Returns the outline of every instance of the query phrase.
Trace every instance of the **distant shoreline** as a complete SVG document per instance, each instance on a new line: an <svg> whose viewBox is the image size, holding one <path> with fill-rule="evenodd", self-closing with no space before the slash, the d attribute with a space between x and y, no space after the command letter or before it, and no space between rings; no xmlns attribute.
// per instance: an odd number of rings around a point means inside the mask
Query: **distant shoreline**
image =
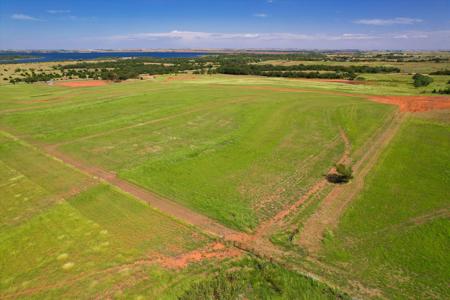
<svg viewBox="0 0 450 300"><path fill-rule="evenodd" d="M31 49L6 49L0 50L0 54L3 53L206 53L210 54L243 53L268 54L291 54L309 52L338 53L374 52L450 52L450 49L422 50L385 50L381 49L375 50L345 49L266 49L228 49L223 49L72 49L74 50L66 49L55 50Z"/></svg>

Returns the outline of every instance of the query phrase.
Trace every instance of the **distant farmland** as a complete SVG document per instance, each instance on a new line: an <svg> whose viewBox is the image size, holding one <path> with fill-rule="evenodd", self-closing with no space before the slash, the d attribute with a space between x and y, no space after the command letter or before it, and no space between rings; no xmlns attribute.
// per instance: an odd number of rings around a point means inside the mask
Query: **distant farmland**
<svg viewBox="0 0 450 300"><path fill-rule="evenodd" d="M431 85L415 88L409 71L417 67L428 70L425 62L402 62L401 70L387 74L362 73L359 80L338 80L216 74L212 70L219 67L200 59L200 65L212 73L207 75L196 69L183 70L183 74L152 74L119 82L62 78L48 82L4 84L0 87L0 259L1 267L0 298L58 298L209 299L218 294L231 298L329 299L366 298L448 298L449 229L450 97L432 92L447 87L450 75L433 75ZM338 163L351 167L353 178L346 184L336 181ZM294 65L299 62L288 58L275 60L270 56L262 62L278 65ZM332 61L323 64L352 66L360 63ZM198 66L192 60L187 68Z"/></svg>

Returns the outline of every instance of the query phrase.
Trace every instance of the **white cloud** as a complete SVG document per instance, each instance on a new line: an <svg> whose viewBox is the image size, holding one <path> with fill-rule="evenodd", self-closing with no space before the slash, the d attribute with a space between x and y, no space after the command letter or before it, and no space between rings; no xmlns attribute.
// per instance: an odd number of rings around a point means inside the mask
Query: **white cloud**
<svg viewBox="0 0 450 300"><path fill-rule="evenodd" d="M23 14L18 13L16 14L11 15L11 18L15 20L30 21L41 21L43 20L24 14Z"/></svg>
<svg viewBox="0 0 450 300"><path fill-rule="evenodd" d="M315 34L280 32L276 33L258 32L242 32L238 33L228 32L212 32L175 30L167 32L147 32L101 37L90 37L85 40L100 45L110 45L110 47L139 48L223 48L294 49L446 49L450 48L450 30L436 31L399 31L384 33L372 33L350 32L339 34Z"/></svg>
<svg viewBox="0 0 450 300"><path fill-rule="evenodd" d="M53 9L51 10L47 10L47 13L52 14L64 14L72 12L69 10L63 10Z"/></svg>
<svg viewBox="0 0 450 300"><path fill-rule="evenodd" d="M268 15L265 13L256 13L252 16L256 17L261 18L266 18Z"/></svg>
<svg viewBox="0 0 450 300"><path fill-rule="evenodd" d="M190 41L206 41L233 40L237 41L242 40L267 41L306 41L304 40L316 41L363 40L394 39L402 38L405 39L420 39L429 37L426 33L420 32L370 34L360 33L345 33L336 35L322 34L282 33L222 33L206 32L184 31L175 30L168 32L162 32L138 33L122 35L118 35L107 37L106 39L115 41L150 40L159 40L164 39Z"/></svg>
<svg viewBox="0 0 450 300"><path fill-rule="evenodd" d="M382 26L393 25L397 24L404 25L412 25L414 24L423 22L423 20L421 19L416 18L396 17L398 18L388 19L365 19L355 20L354 23L359 24L367 25Z"/></svg>

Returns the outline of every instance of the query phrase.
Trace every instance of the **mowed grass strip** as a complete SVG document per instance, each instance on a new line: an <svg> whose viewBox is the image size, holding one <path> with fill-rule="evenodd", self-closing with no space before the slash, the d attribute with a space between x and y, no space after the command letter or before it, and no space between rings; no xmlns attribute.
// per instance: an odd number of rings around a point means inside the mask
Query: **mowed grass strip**
<svg viewBox="0 0 450 300"><path fill-rule="evenodd" d="M347 211L335 233L327 235L325 241L326 250L324 253L328 261L337 264L342 264L365 282L374 283L385 290L391 297L448 298L448 270L450 269L449 242L450 226L449 216L450 210L450 175L448 167L450 160L450 116L448 112L439 114L439 120L411 116L403 126L369 177L364 190Z"/></svg>

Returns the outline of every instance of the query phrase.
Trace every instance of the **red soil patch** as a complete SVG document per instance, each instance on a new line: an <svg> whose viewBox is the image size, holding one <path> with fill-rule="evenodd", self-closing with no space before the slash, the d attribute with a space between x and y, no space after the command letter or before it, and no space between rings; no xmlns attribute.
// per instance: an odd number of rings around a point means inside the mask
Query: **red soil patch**
<svg viewBox="0 0 450 300"><path fill-rule="evenodd" d="M107 81L99 80L87 80L85 81L72 81L56 82L55 85L69 87L89 87L102 86L107 84L108 83Z"/></svg>
<svg viewBox="0 0 450 300"><path fill-rule="evenodd" d="M167 268L176 269L180 269L185 267L189 264L195 262L201 261L205 259L217 259L222 260L228 258L239 257L242 253L242 251L233 247L234 248L227 247L221 243L217 242L207 246L206 248L201 249L192 251L181 255L177 257L164 257L159 259L158 263L163 266Z"/></svg>
<svg viewBox="0 0 450 300"><path fill-rule="evenodd" d="M280 88L268 86L244 86L240 88L246 89L263 90L282 92L308 92L322 94L366 98L372 101L399 106L401 112L420 112L443 109L450 109L450 97L446 96L379 96L347 93L343 92L329 91L323 91L311 89L293 88Z"/></svg>
<svg viewBox="0 0 450 300"><path fill-rule="evenodd" d="M442 109L450 109L450 97L442 96L370 96L369 99L380 103L391 104L399 106L401 112L422 112L431 110Z"/></svg>

